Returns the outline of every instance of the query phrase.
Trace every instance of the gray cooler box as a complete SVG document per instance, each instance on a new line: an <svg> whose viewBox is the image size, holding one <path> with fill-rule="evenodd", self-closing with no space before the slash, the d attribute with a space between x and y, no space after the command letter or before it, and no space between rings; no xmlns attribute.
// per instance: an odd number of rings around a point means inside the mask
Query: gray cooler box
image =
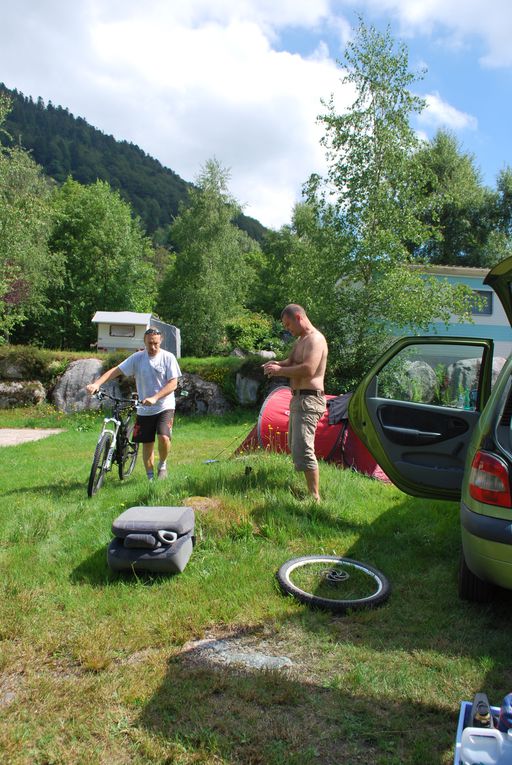
<svg viewBox="0 0 512 765"><path fill-rule="evenodd" d="M179 573L183 571L189 560L195 540L194 535L194 510L189 507L138 507L129 508L115 519L112 525L112 531L115 537L110 543L107 552L108 566L115 571L143 570L158 573Z"/></svg>

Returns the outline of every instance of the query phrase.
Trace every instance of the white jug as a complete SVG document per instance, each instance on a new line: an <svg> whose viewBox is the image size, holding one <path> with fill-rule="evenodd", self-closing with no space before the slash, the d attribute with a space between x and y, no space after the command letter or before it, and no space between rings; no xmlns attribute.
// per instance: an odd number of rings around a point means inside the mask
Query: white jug
<svg viewBox="0 0 512 765"><path fill-rule="evenodd" d="M461 765L512 765L512 729L505 734L494 728L487 728L467 727L462 731L461 742L460 759Z"/></svg>

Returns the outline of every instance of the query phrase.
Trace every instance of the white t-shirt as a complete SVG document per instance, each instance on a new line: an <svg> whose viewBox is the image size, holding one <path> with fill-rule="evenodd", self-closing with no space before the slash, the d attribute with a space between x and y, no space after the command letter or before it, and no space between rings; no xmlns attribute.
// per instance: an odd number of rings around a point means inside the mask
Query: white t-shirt
<svg viewBox="0 0 512 765"><path fill-rule="evenodd" d="M140 402L148 397L155 395L172 379L180 377L181 373L177 360L173 353L160 349L156 356L151 357L146 350L136 352L119 364L119 369L127 376L134 376ZM144 406L140 403L137 407L137 415L154 415L169 409L175 409L175 396L173 392L149 406Z"/></svg>

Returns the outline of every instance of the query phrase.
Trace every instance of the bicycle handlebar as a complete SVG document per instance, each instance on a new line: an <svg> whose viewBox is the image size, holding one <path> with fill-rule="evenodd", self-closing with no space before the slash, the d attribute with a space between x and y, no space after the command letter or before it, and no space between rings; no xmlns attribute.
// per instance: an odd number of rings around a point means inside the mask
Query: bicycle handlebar
<svg viewBox="0 0 512 765"><path fill-rule="evenodd" d="M132 398L128 399L123 398L119 398L111 395L101 388L99 388L93 395L100 401L107 398L117 403L131 404L135 406L138 401L138 396L136 393L132 394Z"/></svg>

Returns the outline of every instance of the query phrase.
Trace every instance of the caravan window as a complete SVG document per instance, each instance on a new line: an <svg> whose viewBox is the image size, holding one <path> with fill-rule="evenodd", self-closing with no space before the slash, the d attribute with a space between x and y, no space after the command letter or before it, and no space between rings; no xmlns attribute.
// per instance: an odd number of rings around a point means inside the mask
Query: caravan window
<svg viewBox="0 0 512 765"><path fill-rule="evenodd" d="M135 337L135 325L129 325L111 324L110 329L109 335L113 337Z"/></svg>
<svg viewBox="0 0 512 765"><path fill-rule="evenodd" d="M493 311L493 294L491 291L481 290L473 290L478 300L473 305L471 309L472 315L492 315Z"/></svg>

